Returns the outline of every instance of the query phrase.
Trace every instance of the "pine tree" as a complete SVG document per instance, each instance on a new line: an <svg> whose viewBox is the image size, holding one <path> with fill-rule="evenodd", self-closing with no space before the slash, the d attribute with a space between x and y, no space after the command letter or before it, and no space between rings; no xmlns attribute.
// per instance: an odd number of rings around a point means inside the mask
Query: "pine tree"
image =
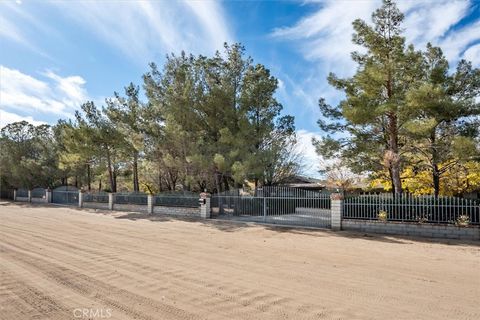
<svg viewBox="0 0 480 320"><path fill-rule="evenodd" d="M388 170L395 194L402 193L401 171L403 162L401 132L405 120L405 95L412 81L416 77L420 56L412 47L405 48L405 39L401 35L401 24L404 17L392 0L384 0L382 6L372 14L373 27L360 19L353 22L354 31L353 42L365 48L365 53L353 52L351 57L359 66L353 78L341 79L330 73L328 80L330 84L345 93L345 99L336 107L330 106L321 98L319 104L324 119L319 120L319 127L326 132L337 134L335 136L328 136L322 141L315 141L318 151L326 157L339 156L355 171L380 171L382 167Z"/></svg>

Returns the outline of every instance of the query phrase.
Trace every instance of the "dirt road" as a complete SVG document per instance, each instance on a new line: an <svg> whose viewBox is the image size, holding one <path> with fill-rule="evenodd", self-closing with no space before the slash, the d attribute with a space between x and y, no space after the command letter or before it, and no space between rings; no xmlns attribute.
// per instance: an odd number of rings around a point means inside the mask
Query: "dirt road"
<svg viewBox="0 0 480 320"><path fill-rule="evenodd" d="M341 232L293 230L229 223L178 220L123 213L104 213L55 207L44 207L10 204L1 204L0 209L0 319L268 319L480 319L480 243L464 244L453 241L447 244L379 236L369 237Z"/></svg>

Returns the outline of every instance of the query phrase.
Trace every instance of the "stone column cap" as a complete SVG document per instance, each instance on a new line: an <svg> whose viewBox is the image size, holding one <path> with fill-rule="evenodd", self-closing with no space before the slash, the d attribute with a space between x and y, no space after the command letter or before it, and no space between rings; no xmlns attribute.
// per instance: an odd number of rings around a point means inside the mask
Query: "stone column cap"
<svg viewBox="0 0 480 320"><path fill-rule="evenodd" d="M345 198L345 196L341 193L332 193L330 196L331 200L344 200Z"/></svg>
<svg viewBox="0 0 480 320"><path fill-rule="evenodd" d="M207 192L203 192L201 193L200 194L200 198L210 198L211 196L211 194Z"/></svg>

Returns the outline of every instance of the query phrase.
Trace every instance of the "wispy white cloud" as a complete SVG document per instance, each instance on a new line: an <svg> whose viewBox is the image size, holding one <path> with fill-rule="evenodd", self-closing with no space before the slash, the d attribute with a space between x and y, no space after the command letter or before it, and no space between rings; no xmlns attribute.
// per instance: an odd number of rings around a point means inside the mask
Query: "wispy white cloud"
<svg viewBox="0 0 480 320"><path fill-rule="evenodd" d="M71 116L74 110L87 100L88 96L84 86L85 80L79 76L71 76L63 77L51 71L43 72L44 80L39 79L32 76L10 68L0 65L0 109L4 109L16 110L28 114L50 114L58 116Z"/></svg>
<svg viewBox="0 0 480 320"><path fill-rule="evenodd" d="M18 28L8 20L4 17L0 15L0 36L14 41L24 45L28 43L25 38L24 36Z"/></svg>
<svg viewBox="0 0 480 320"><path fill-rule="evenodd" d="M321 139L320 133L308 131L303 129L297 131L297 143L295 147L295 151L301 155L304 172L307 176L316 177L321 177L319 172L322 168L323 159L317 154L315 148L312 143L312 138Z"/></svg>
<svg viewBox="0 0 480 320"><path fill-rule="evenodd" d="M438 43L433 43L440 46L443 50L445 54L449 61L454 63L458 61L462 56L464 52L469 50L471 46L480 41L480 17L477 21L469 25L468 25L457 31L449 34L444 38L439 40ZM472 60L473 63L478 65L480 62L477 57L476 61ZM471 56L474 58L476 56Z"/></svg>
<svg viewBox="0 0 480 320"><path fill-rule="evenodd" d="M442 0L432 1L425 0L421 1L398 1L399 8L406 14L404 24L407 40L412 43L418 46L424 46L428 41L438 43L451 29L455 25L468 13L471 5L470 1L462 1Z"/></svg>
<svg viewBox="0 0 480 320"><path fill-rule="evenodd" d="M314 97L315 102L319 97L325 97L329 103L336 104L343 94L330 87L325 79L330 71L341 77L347 77L353 75L356 69L356 65L352 60L350 55L353 51L362 49L351 42L353 31L352 23L357 17L371 23L371 13L382 4L380 0L339 1L335 0L306 1L314 3L318 7L312 13L302 18L293 25L280 27L272 31L273 39L287 42L298 48L303 56L313 66L301 77L303 81L295 81L296 92L307 97ZM472 1L430 0L420 0L416 1L398 1L398 5L401 11L405 13L404 25L407 42L412 43L417 47L423 48L428 41L441 47L453 67L460 58L471 59L474 64L478 65L478 49L472 46L480 40L480 19L461 26L456 26L472 9L473 5Z"/></svg>
<svg viewBox="0 0 480 320"><path fill-rule="evenodd" d="M191 2L181 1L88 1L60 2L54 1L49 4L56 7L61 13L69 17L79 25L95 35L101 40L120 51L124 54L142 64L158 55L185 50L191 52L199 52L210 53L219 48L222 43L232 41L232 37L220 3L215 1L195 1Z"/></svg>
<svg viewBox="0 0 480 320"><path fill-rule="evenodd" d="M25 121L27 121L32 124L36 126L43 124L45 124L45 122L36 120L31 116L22 116L15 113L5 111L0 109L0 128L2 128L8 124L16 122Z"/></svg>
<svg viewBox="0 0 480 320"><path fill-rule="evenodd" d="M353 28L351 23L358 17L370 23L372 12L381 5L381 0L365 0L349 1L327 0L324 1L306 1L318 7L312 13L302 18L291 26L283 26L273 30L271 35L273 39L286 42L297 48L312 67L304 71L292 82L287 75L281 75L285 85L279 92L283 100L289 104L292 99L302 104L303 110L308 110L309 114L306 118L318 119L320 115L316 105L318 98L323 97L331 104L336 104L344 95L330 86L326 80L328 73L333 72L343 78L353 75L357 66L351 59L351 52L362 49L352 43ZM480 39L480 20L458 27L457 25L469 12L473 5L471 1L429 0L419 0L417 1L398 1L399 9L406 14L404 24L406 41L422 49L428 41L440 46L453 66L461 57L470 60L479 66L480 44L475 45ZM304 155L309 174L314 175L327 163L316 153L311 141L312 137L321 138L321 133L303 130L298 130L299 149Z"/></svg>
<svg viewBox="0 0 480 320"><path fill-rule="evenodd" d="M277 28L273 32L273 37L293 41L299 46L302 53L307 60L321 62L326 69L341 71L342 68L345 73L350 73L354 66L349 53L359 48L351 42L351 34L353 33L352 22L358 18L367 19L378 4L374 1L326 1L320 3L317 11L310 15L301 19L294 26Z"/></svg>
<svg viewBox="0 0 480 320"><path fill-rule="evenodd" d="M207 39L209 45L216 49L220 49L224 42L231 42L233 39L228 26L223 9L218 2L212 1L186 1L185 4L188 5L195 15L199 23L204 30L206 39Z"/></svg>
<svg viewBox="0 0 480 320"><path fill-rule="evenodd" d="M58 36L56 30L48 26L31 14L22 9L22 2L20 1L12 2L14 1L2 1L0 4L0 39L5 39L17 43L34 52L45 57L50 58L47 53L36 44L36 39L29 36L33 32L38 37L38 33L41 32L49 34L49 36Z"/></svg>
<svg viewBox="0 0 480 320"><path fill-rule="evenodd" d="M480 67L480 44L478 44L468 48L464 53L464 55L463 55L465 59L472 62L475 67Z"/></svg>
<svg viewBox="0 0 480 320"><path fill-rule="evenodd" d="M319 61L333 66L332 70L355 66L350 57L351 52L359 48L350 42L353 31L352 22L358 18L370 22L371 13L382 4L380 0L356 1L345 1L328 0L324 1L308 1L312 2L319 2L317 11L301 19L294 25L275 29L271 34L276 38L297 41L306 59ZM454 26L468 14L472 7L472 1L430 0L419 0L417 1L399 1L398 6L405 14L404 28L407 42L423 47L428 42L445 47L446 56L452 61L456 61L467 46L480 39L480 20L454 30Z"/></svg>

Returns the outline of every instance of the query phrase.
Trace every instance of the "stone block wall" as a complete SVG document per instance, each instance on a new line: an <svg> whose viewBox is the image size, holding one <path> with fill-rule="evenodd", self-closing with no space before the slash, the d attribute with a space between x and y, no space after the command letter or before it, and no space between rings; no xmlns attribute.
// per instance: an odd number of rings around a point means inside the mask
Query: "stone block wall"
<svg viewBox="0 0 480 320"><path fill-rule="evenodd" d="M423 224L413 223L391 222L372 221L349 219L342 219L342 229L344 230L371 233L390 234L422 237L451 239L472 240L480 240L480 228L475 226L463 227L459 227L452 225Z"/></svg>
<svg viewBox="0 0 480 320"><path fill-rule="evenodd" d="M153 209L153 213L156 214L176 215L181 216L189 216L200 217L200 208L178 207L155 206L154 206Z"/></svg>
<svg viewBox="0 0 480 320"><path fill-rule="evenodd" d="M90 202L83 202L83 207L86 208L99 209L108 210L109 206L108 203Z"/></svg>

